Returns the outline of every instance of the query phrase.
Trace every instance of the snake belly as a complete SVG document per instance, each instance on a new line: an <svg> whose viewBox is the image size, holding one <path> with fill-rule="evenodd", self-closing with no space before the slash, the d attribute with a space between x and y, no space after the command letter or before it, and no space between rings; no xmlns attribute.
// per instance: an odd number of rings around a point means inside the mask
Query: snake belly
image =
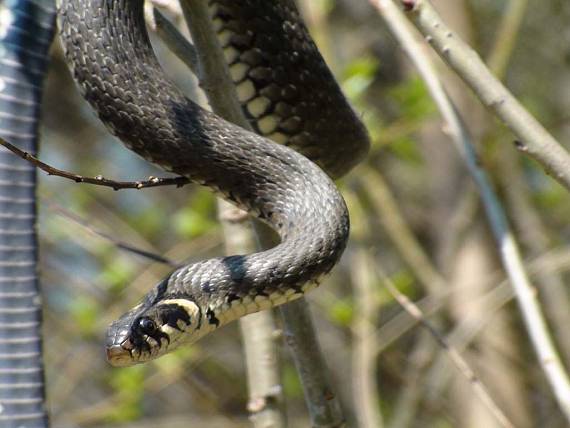
<svg viewBox="0 0 570 428"><path fill-rule="evenodd" d="M107 356L112 365L123 366L146 361L167 353L183 343L191 343L223 325L244 315L284 303L299 297L319 283L320 278L331 270L344 251L349 233L348 213L342 197L327 174L303 155L232 124L202 108L187 98L165 77L151 48L144 21L142 0L62 0L59 15L60 34L67 61L85 99L89 102L105 125L131 150L168 171L188 177L192 181L205 186L266 222L278 232L282 242L274 248L258 253L216 258L187 265L173 272L146 295L142 302L112 324L107 333ZM292 140L297 136L310 153L316 138L310 133L312 121L291 131L284 123L291 117L299 117L309 107L301 102L299 109L292 103L288 115L277 116L279 98L267 96L271 101L267 116L281 117L274 131L287 133L289 144L298 147ZM339 108L354 116L335 83L326 86L341 103ZM349 140L367 136L357 119L351 126L358 132L339 134ZM354 149L345 164L328 170L334 176L350 167L355 156ZM333 164L322 149L312 158L324 166ZM223 9L223 2L211 1L215 15L227 14L233 7ZM281 2L257 2L259 13ZM249 115L261 131L263 115ZM285 82L279 92L291 102ZM255 93L264 96L262 86L255 86ZM293 2L283 1L289 11ZM252 78L255 67L246 73ZM244 102L244 108L249 109L250 102ZM303 58L304 51L294 51Z"/></svg>

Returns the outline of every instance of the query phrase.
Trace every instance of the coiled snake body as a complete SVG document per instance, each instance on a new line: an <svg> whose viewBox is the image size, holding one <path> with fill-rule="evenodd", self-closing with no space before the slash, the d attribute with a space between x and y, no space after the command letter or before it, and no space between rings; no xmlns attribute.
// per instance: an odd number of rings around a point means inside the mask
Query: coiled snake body
<svg viewBox="0 0 570 428"><path fill-rule="evenodd" d="M206 186L268 223L281 236L281 244L260 253L211 259L186 266L175 271L148 293L142 302L111 325L107 337L107 357L113 365L128 365L158 357L184 343L193 342L222 325L244 315L293 300L318 284L321 277L330 271L342 254L348 237L349 221L345 204L332 181L317 165L295 151L238 127L201 108L184 96L164 75L152 51L144 23L142 0L62 0L59 18L61 37L67 60L86 100L92 105L101 119L126 146L148 160ZM293 0L220 0L210 2L212 14L244 112L257 131L305 154L334 177L340 176L354 165L368 150L367 133L345 100L302 23Z"/></svg>

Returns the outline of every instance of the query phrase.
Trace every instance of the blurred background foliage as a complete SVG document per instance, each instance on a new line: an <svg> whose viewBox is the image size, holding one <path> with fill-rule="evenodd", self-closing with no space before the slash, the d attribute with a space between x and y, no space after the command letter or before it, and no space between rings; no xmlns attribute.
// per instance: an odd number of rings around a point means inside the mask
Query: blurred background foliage
<svg viewBox="0 0 570 428"><path fill-rule="evenodd" d="M425 88L377 14L365 0L298 0L316 41L346 93L368 127L373 143L367 162L339 183L351 209L353 227L351 242L343 260L323 286L309 296L332 379L351 427L360 425L359 405L354 400L359 373L355 353L367 343L384 423L390 427L492 427L497 425L477 400L469 383L448 364L444 352L401 308L383 286L376 267L380 266L401 291L417 302L431 320L460 348L497 403L519 427L560 427L567 426L548 389L507 286L478 199ZM41 174L40 202L41 270L45 301L45 341L49 403L54 427L248 427L246 408L247 398L243 355L235 322L192 346L145 365L124 369L111 368L105 361L102 343L106 326L143 296L171 268L119 248L123 243L180 262L222 255L223 237L216 218L215 196L198 186L118 191L79 184ZM570 304L564 283L568 281L570 231L568 194L531 162L515 152L511 135L478 105L461 83L441 66L442 77L477 141L482 161L494 179L514 225L564 362L570 367L570 338L566 333ZM509 59L504 78L517 97L562 141L569 141L570 69L570 4L562 0L530 2L512 51L504 53ZM55 166L86 175L128 180L165 175L130 152L105 130L76 91L56 42L44 100L41 159ZM434 2L450 24L487 59L496 48L509 0L438 0ZM291 427L308 426L301 388L294 368L283 345L283 381ZM152 40L166 70L194 100L201 96L190 73L156 38ZM423 251L424 261L412 259L390 221L397 217L412 232ZM364 318L369 333L362 335L358 325ZM385 211L395 203L400 212ZM373 304L363 312L362 301Z"/></svg>

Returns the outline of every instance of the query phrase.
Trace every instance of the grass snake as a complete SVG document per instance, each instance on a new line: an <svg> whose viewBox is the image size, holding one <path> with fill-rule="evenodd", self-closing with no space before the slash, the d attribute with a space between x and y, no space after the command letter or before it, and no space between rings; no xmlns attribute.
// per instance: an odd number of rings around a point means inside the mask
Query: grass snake
<svg viewBox="0 0 570 428"><path fill-rule="evenodd" d="M111 365L124 366L156 358L184 343L191 343L223 325L244 315L291 301L318 285L321 278L331 270L344 251L349 233L349 218L345 203L332 180L346 173L367 153L369 143L365 129L345 99L305 27L293 0L209 0L211 16L244 112L258 134L249 132L224 120L188 99L164 74L152 50L143 16L143 0L61 0L59 15L59 28L66 59L82 93L106 126L131 150L168 171L187 177L192 181L205 186L269 224L280 236L282 242L273 248L258 253L215 258L191 264L175 270L149 292L140 303L111 325L107 333L107 355Z"/></svg>

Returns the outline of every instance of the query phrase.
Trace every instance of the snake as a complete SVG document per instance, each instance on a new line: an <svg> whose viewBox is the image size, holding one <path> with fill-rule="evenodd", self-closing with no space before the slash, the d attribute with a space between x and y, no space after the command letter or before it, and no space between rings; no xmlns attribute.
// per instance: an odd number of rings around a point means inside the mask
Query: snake
<svg viewBox="0 0 570 428"><path fill-rule="evenodd" d="M157 358L184 344L191 344L224 325L248 314L290 302L316 287L337 263L346 247L350 228L347 207L333 180L347 173L366 155L369 145L368 134L363 124L344 96L311 37L293 0L208 0L210 15L244 114L256 132L248 131L225 120L191 100L166 77L153 51L145 23L143 0L60 0L58 17L60 37L66 60L82 95L110 131L129 149L167 171L186 177L193 182L210 188L215 193L269 225L279 236L281 242L272 248L254 253L213 258L177 268L150 290L141 301L109 326L105 346L108 361L115 366L127 366Z"/></svg>

